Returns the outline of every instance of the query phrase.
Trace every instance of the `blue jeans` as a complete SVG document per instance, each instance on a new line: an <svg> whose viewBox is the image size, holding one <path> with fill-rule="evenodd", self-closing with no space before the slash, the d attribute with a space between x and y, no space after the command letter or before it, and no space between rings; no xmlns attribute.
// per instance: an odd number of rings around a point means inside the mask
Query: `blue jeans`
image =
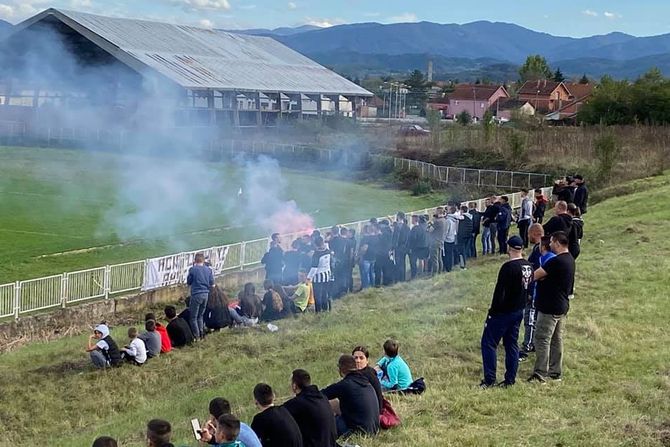
<svg viewBox="0 0 670 447"><path fill-rule="evenodd" d="M359 264L360 275L361 277L361 285L362 289L371 287L374 283L374 261L365 260L361 260Z"/></svg>
<svg viewBox="0 0 670 447"><path fill-rule="evenodd" d="M456 242L444 242L444 250L443 263L445 272L449 272L452 270L454 263L454 258L456 250Z"/></svg>
<svg viewBox="0 0 670 447"><path fill-rule="evenodd" d="M204 326L204 316L208 299L208 295L207 292L202 294L197 294L190 297L189 308L190 317L189 324L193 333L194 337L199 338L203 337L205 335Z"/></svg>
<svg viewBox="0 0 670 447"><path fill-rule="evenodd" d="M491 243L491 232L490 227L483 227L482 236L482 254L484 255L492 252Z"/></svg>
<svg viewBox="0 0 670 447"><path fill-rule="evenodd" d="M514 385L517 373L519 361L519 353L518 340L520 325L523 319L523 309L517 311L500 315L488 315L483 332L481 342L481 349L484 373L484 382L489 385L494 384L496 381L497 346L502 338L505 349L505 382Z"/></svg>

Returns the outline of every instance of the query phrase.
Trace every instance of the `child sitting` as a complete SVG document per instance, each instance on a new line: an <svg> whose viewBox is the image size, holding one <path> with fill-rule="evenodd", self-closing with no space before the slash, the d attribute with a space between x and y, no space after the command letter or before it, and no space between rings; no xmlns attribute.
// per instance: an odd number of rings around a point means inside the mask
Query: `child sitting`
<svg viewBox="0 0 670 447"><path fill-rule="evenodd" d="M413 383L411 372L406 362L398 355L399 345L397 341L392 339L387 339L383 346L385 354L377 363L376 369L381 376L380 383L383 391L398 390L405 390Z"/></svg>
<svg viewBox="0 0 670 447"><path fill-rule="evenodd" d="M140 366L146 362L147 358L147 352L145 344L142 340L137 337L137 329L133 327L128 329L128 336L130 340L129 345L121 349L123 358L130 363Z"/></svg>

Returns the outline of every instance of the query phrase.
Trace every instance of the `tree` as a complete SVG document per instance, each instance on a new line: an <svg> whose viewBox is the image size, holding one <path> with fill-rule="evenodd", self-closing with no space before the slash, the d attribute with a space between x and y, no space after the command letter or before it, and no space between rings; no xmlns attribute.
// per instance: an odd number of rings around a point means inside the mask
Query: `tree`
<svg viewBox="0 0 670 447"><path fill-rule="evenodd" d="M580 84L581 84L585 85L590 83L590 81L588 77L587 77L585 73L580 80L579 83Z"/></svg>
<svg viewBox="0 0 670 447"><path fill-rule="evenodd" d="M553 75L553 80L556 82L563 82L565 79L565 77L561 71L560 68L557 68Z"/></svg>
<svg viewBox="0 0 670 447"><path fill-rule="evenodd" d="M427 98L427 91L429 85L425 76L420 70L414 70L409 77L403 82L409 90L409 94L407 97L407 105L410 107L415 107L421 109L423 108Z"/></svg>
<svg viewBox="0 0 670 447"><path fill-rule="evenodd" d="M456 116L456 119L457 123L462 124L460 125L466 126L471 123L472 119L471 115L466 111L464 110Z"/></svg>
<svg viewBox="0 0 670 447"><path fill-rule="evenodd" d="M520 78L522 82L528 81L550 79L552 78L552 72L545 58L540 55L532 55L527 57L526 61L519 71Z"/></svg>

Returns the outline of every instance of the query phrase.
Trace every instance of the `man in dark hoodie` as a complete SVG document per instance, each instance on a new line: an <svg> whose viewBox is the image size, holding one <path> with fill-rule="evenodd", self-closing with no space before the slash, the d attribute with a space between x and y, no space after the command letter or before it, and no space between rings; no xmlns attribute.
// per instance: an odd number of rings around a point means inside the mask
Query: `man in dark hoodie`
<svg viewBox="0 0 670 447"><path fill-rule="evenodd" d="M263 255L261 262L265 267L266 273L266 279L270 279L277 284L281 284L283 277L283 272L284 262L283 258L284 254L280 244L279 233L275 233L271 235L270 249Z"/></svg>
<svg viewBox="0 0 670 447"><path fill-rule="evenodd" d="M167 331L170 338L172 347L177 348L192 344L195 339L188 323L182 318L177 316L175 307L170 305L165 307L164 311L165 315L169 322L167 326Z"/></svg>
<svg viewBox="0 0 670 447"><path fill-rule="evenodd" d="M167 421L158 419L154 419L148 422L146 434L147 442L147 447L173 447L171 440L172 435L171 424Z"/></svg>
<svg viewBox="0 0 670 447"><path fill-rule="evenodd" d="M554 233L561 231L567 234L570 233L572 225L572 217L568 213L568 204L564 201L557 201L554 207L554 215L543 225L545 236L550 236Z"/></svg>
<svg viewBox="0 0 670 447"><path fill-rule="evenodd" d="M418 218L416 223L410 231L408 242L410 253L410 265L411 279L414 279L418 275L424 274L425 264L429 256L430 243L427 228L427 219L423 216L413 216Z"/></svg>
<svg viewBox="0 0 670 447"><path fill-rule="evenodd" d="M577 186L574 196L574 204L579 208L581 216L587 213L589 192L582 175L575 175L574 179Z"/></svg>
<svg viewBox="0 0 670 447"><path fill-rule="evenodd" d="M337 433L335 419L330 404L326 398L311 381L310 375L306 370L298 369L293 371L291 379L291 387L296 396L282 405L293 417L301 430L304 447L336 447Z"/></svg>
<svg viewBox="0 0 670 447"><path fill-rule="evenodd" d="M584 221L582 220L580 210L576 204L568 204L568 213L572 218L572 223L569 235L569 251L575 260L578 258L581 250L581 240L583 236Z"/></svg>
<svg viewBox="0 0 670 447"><path fill-rule="evenodd" d="M491 196L486 202L486 208L482 216L482 225L484 228L482 236L483 240L483 254L495 254L495 243L497 236L497 217L500 211L500 204L496 196Z"/></svg>
<svg viewBox="0 0 670 447"><path fill-rule="evenodd" d="M339 401L339 413L336 417L337 435L341 436L353 432L362 432L368 434L376 434L380 429L379 418L380 410L378 400L374 390L368 379L357 369L354 357L350 355L343 355L339 357L338 366L340 374L343 378L340 382L333 384L321 391L331 401L335 399Z"/></svg>
<svg viewBox="0 0 670 447"><path fill-rule="evenodd" d="M375 263L375 287L382 285L386 286L392 284L395 280L394 270L395 266L390 257L393 247L393 234L388 220L384 219L379 224L379 229L380 233L378 238L378 242Z"/></svg>
<svg viewBox="0 0 670 447"><path fill-rule="evenodd" d="M409 251L409 239L410 229L405 214L402 212L398 212L396 218L393 228L393 237L392 235L395 266L396 267L395 278L398 282L406 281L406 262Z"/></svg>
<svg viewBox="0 0 670 447"><path fill-rule="evenodd" d="M497 236L499 247L499 253L503 255L507 254L507 240L512 218L512 209L509 203L509 198L506 196L501 196L500 201L500 209L496 219L497 227Z"/></svg>

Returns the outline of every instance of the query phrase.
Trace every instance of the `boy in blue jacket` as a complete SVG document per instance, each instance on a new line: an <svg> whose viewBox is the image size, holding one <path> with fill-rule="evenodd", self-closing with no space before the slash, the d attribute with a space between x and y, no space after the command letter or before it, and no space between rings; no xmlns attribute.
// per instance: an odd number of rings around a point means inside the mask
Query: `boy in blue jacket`
<svg viewBox="0 0 670 447"><path fill-rule="evenodd" d="M385 354L377 363L376 369L381 376L380 381L383 391L396 390L404 390L408 388L413 381L410 369L406 362L398 355L399 345L397 341L392 339L387 339L383 346Z"/></svg>

